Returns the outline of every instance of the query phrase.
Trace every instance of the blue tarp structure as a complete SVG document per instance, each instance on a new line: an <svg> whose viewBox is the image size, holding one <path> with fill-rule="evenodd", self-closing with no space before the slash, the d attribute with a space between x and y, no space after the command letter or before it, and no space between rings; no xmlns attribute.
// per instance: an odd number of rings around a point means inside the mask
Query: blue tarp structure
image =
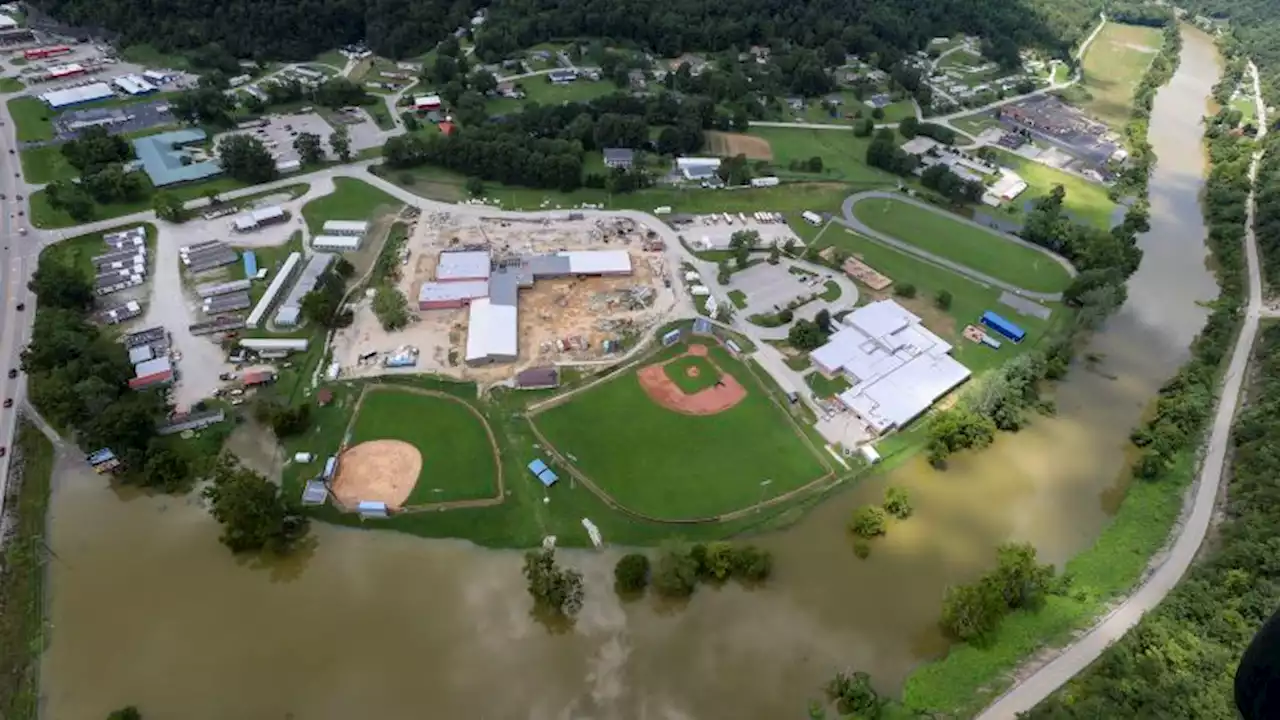
<svg viewBox="0 0 1280 720"><path fill-rule="evenodd" d="M536 459L528 464L528 468L532 474L534 474L545 487L550 487L558 481L558 476L552 471L548 467L541 459Z"/></svg>
<svg viewBox="0 0 1280 720"><path fill-rule="evenodd" d="M986 325L1015 343L1023 340L1025 336L1025 331L1015 324L1007 320L1001 316L991 311L985 311L981 318L982 324Z"/></svg>
<svg viewBox="0 0 1280 720"><path fill-rule="evenodd" d="M247 250L242 253L242 257L244 268L246 278L252 278L258 273L258 267L255 251Z"/></svg>

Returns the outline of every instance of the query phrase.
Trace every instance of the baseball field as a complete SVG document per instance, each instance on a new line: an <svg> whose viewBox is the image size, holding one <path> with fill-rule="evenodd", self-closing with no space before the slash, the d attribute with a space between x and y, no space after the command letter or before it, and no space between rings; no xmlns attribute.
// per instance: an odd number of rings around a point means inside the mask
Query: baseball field
<svg viewBox="0 0 1280 720"><path fill-rule="evenodd" d="M449 395L406 387L368 386L359 400L332 488L339 500L349 507L362 500L383 501L391 508L491 498L499 495L497 449L486 421L467 402Z"/></svg>
<svg viewBox="0 0 1280 720"><path fill-rule="evenodd" d="M741 510L824 477L829 471L817 449L809 445L783 409L774 402L748 368L713 339L694 338L665 349L645 364L600 383L536 415L531 420L548 442L604 493L630 511L666 521L704 518Z"/></svg>

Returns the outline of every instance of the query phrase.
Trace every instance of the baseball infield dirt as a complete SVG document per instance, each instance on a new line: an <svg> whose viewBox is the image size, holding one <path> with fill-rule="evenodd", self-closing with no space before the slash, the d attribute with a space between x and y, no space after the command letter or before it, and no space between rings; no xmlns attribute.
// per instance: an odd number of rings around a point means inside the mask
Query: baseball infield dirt
<svg viewBox="0 0 1280 720"><path fill-rule="evenodd" d="M706 346L694 344L690 345L687 352L663 362L649 365L640 369L637 374L640 385L654 402L672 411L688 415L711 415L725 411L735 406L746 397L746 391L736 379L717 366L721 379L716 385L692 394L687 394L670 379L664 370L666 364L686 355L707 356ZM715 366L714 361L708 358L708 362Z"/></svg>
<svg viewBox="0 0 1280 720"><path fill-rule="evenodd" d="M390 508L401 508L416 484L423 465L422 455L412 444L398 440L374 440L360 443L344 451L340 456L338 469L331 486L332 493L344 506L354 507L361 501L382 501Z"/></svg>

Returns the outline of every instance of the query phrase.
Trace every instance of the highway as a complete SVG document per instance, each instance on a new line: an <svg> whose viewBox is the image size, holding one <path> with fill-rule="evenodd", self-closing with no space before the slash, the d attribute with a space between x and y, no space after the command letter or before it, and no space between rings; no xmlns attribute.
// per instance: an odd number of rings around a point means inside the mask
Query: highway
<svg viewBox="0 0 1280 720"><path fill-rule="evenodd" d="M1127 599L1051 661L1014 686L979 715L979 720L1006 720L1028 711L1090 665L1113 643L1122 637L1139 622L1144 614L1157 606L1179 582L1189 568L1207 533L1222 480L1226 450L1233 419L1240 403L1247 364L1261 318L1270 314L1263 310L1259 256L1254 229L1256 182L1262 151L1258 150L1253 157L1249 173L1254 185L1247 201L1246 252L1249 286L1248 301L1243 324L1231 358L1214 418L1190 513L1179 530L1163 561ZM1256 67L1250 61L1249 66L1258 112L1258 141L1266 135L1267 120Z"/></svg>

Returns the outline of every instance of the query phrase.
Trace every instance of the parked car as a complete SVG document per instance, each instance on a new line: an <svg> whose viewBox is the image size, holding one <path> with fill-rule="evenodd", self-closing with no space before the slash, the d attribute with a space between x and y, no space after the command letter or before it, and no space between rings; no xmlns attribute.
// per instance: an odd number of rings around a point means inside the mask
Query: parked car
<svg viewBox="0 0 1280 720"><path fill-rule="evenodd" d="M12 379L16 378L18 375L18 370L16 369L10 369L8 375L9 378Z"/></svg>

